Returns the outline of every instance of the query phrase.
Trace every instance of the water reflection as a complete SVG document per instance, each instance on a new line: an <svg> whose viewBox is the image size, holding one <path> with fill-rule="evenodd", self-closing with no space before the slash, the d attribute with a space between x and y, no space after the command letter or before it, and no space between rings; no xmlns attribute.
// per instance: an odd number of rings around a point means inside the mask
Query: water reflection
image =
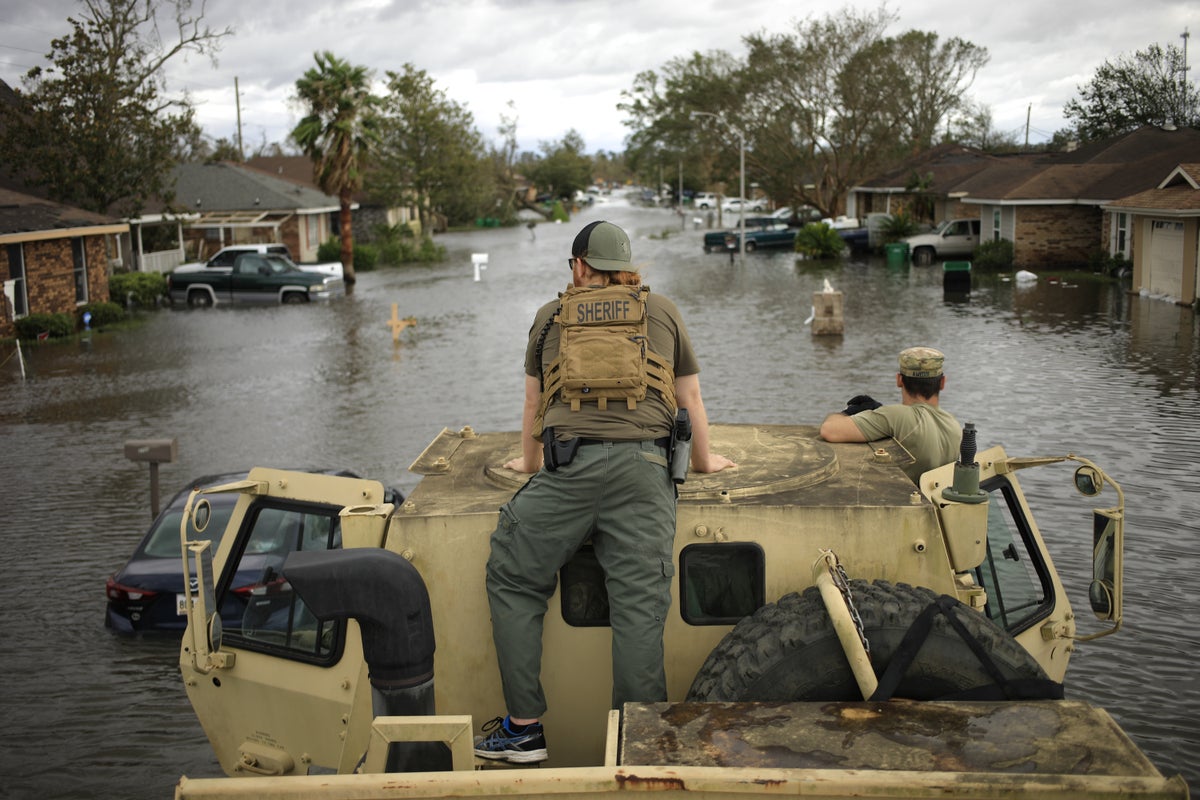
<svg viewBox="0 0 1200 800"><path fill-rule="evenodd" d="M1100 462L1127 489L1127 628L1117 636L1079 647L1069 675L1068 696L1106 706L1161 768L1200 778L1200 738L1193 728L1200 695L1190 656L1200 644L1186 611L1200 607L1193 575L1200 561L1200 504L1188 455L1200 445L1196 318L1192 311L1138 297L1105 283L1020 285L977 273L969 297L947 298L937 267L888 267L881 258L805 263L786 253L755 253L741 266L701 251L700 235L669 212L628 208L615 203L586 212L572 224L481 231L445 237L446 264L362 273L354 294L328 306L158 312L137 330L26 350L29 378L22 381L15 360L0 365L0 471L6 575L0 593L8 633L0 662L9 684L1 697L0 772L12 797L166 797L180 774L217 775L216 765L179 684L176 641L112 638L102 627L104 578L126 558L148 524L148 474L121 454L128 439L178 437L180 460L161 469L165 492L197 475L260 464L347 467L409 490L416 481L406 468L442 427L519 428L524 342L534 311L570 279L562 261L580 224L604 216L628 228L648 283L680 305L700 358L709 416L721 422L812 423L860 392L893 401L896 352L911 343L934 344L947 352L946 407L979 428L982 446L1002 442L1011 454L1082 453ZM1089 505L1074 496L1067 467L1021 479L1035 497L1034 509L1065 576L1086 587ZM815 337L804 323L825 280L845 292L845 334ZM393 304L419 321L394 344L387 324ZM476 283L469 256L489 252L489 267Z"/></svg>

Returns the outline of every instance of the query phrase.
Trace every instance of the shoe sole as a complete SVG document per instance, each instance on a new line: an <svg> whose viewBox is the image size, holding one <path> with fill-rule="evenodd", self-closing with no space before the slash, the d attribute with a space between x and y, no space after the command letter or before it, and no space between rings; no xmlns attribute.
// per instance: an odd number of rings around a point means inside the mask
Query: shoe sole
<svg viewBox="0 0 1200 800"><path fill-rule="evenodd" d="M544 761L548 759L548 752L544 749L525 752L526 751L489 751L485 752L475 749L474 754L479 757L491 760L502 760L514 763L531 763Z"/></svg>

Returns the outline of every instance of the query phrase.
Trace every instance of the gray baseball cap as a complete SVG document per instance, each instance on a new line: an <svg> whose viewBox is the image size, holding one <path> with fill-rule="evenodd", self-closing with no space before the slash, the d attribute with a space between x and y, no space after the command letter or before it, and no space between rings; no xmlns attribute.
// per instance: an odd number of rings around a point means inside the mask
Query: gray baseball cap
<svg viewBox="0 0 1200 800"><path fill-rule="evenodd" d="M629 238L621 228L607 221L591 222L581 230L574 240L571 252L573 257L582 258L594 269L600 271L637 271L637 267L631 264L631 251Z"/></svg>

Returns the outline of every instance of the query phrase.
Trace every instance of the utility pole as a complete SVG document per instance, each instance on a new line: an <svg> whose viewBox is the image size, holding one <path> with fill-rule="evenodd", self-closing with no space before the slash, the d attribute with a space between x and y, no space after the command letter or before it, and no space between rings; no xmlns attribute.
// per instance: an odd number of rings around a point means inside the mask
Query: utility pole
<svg viewBox="0 0 1200 800"><path fill-rule="evenodd" d="M240 102L240 92L239 88L238 77L235 75L235 97L237 128L237 143L239 156L241 161L245 163L245 158L243 145Z"/></svg>
<svg viewBox="0 0 1200 800"><path fill-rule="evenodd" d="M1191 109L1187 108L1188 98L1188 90L1187 75L1189 68L1187 61L1187 52L1188 42L1190 34L1185 26L1185 31L1180 35L1183 40L1183 63L1181 67L1180 86L1181 98L1180 117L1179 124L1190 124L1191 116Z"/></svg>
<svg viewBox="0 0 1200 800"><path fill-rule="evenodd" d="M1029 144L1030 114L1031 114L1031 102L1027 107L1027 117L1025 129L1025 134L1024 149L1028 152Z"/></svg>

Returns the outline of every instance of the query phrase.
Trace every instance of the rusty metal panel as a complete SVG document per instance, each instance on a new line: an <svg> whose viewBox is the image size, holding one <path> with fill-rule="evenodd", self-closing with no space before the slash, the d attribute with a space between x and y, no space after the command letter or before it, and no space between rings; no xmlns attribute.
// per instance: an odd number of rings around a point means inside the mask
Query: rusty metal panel
<svg viewBox="0 0 1200 800"><path fill-rule="evenodd" d="M662 765L807 769L901 770L910 771L1159 777L1159 773L1105 712L1078 701L956 702L891 701L883 703L746 703L628 704L624 709L620 756L621 766Z"/></svg>

